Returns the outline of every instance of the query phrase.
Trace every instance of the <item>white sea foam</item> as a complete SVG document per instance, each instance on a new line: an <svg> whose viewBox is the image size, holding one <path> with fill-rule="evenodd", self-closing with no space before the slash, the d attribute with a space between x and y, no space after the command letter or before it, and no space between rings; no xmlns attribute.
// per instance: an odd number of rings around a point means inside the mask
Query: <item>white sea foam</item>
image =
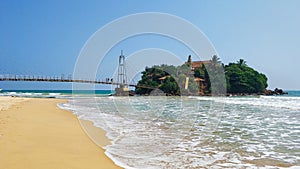
<svg viewBox="0 0 300 169"><path fill-rule="evenodd" d="M35 92L31 92L22 91L18 92L4 92L0 93L0 96L8 96L21 97L38 98L69 98L70 96L63 95L60 93L47 93Z"/></svg>
<svg viewBox="0 0 300 169"><path fill-rule="evenodd" d="M283 108L296 110L300 110L300 97L292 97L272 96L261 96L259 97L233 97L221 98L223 99L217 98L213 99L213 101L220 102L227 104L233 104L248 105L257 106L266 107Z"/></svg>
<svg viewBox="0 0 300 169"><path fill-rule="evenodd" d="M59 106L73 111L81 118L93 121L95 125L105 130L109 138L113 140L112 144L105 147L107 155L120 165L129 169L142 168L260 168L254 164L245 162L260 159L273 160L279 163L283 163L295 166L299 165L300 135L300 114L299 97L252 97L248 98L238 97L229 98L199 97L178 98L166 97L103 97L99 98L79 97ZM272 166L267 162L264 168L280 168L277 166Z"/></svg>

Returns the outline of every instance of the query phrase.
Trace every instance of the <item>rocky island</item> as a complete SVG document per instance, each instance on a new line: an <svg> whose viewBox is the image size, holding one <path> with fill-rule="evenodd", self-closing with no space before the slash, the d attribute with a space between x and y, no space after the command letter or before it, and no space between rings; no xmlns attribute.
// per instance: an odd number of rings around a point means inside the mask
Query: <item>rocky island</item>
<svg viewBox="0 0 300 169"><path fill-rule="evenodd" d="M275 95L288 94L281 89L269 90L267 89L268 85L267 81L268 79L264 74L259 72L247 65L245 60L241 59L235 62L224 65L215 54L210 60L202 61L192 61L191 55L189 55L187 60L184 64L177 66L163 64L150 67L146 67L142 73L142 77L137 86L135 93L141 95L165 95L169 96L192 95L208 96L213 94L240 95Z"/></svg>

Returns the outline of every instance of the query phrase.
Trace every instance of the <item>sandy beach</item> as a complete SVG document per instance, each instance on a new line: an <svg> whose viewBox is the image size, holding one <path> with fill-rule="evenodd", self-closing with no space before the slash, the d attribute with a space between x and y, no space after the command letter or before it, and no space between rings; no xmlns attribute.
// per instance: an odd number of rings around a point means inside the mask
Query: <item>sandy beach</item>
<svg viewBox="0 0 300 169"><path fill-rule="evenodd" d="M66 101L57 99L42 99L22 98L0 97L0 164L3 169L22 169L26 168L31 169L52 169L56 168L69 169L116 169L120 168L113 163L104 153L104 149L96 145L86 134L81 127L79 122L76 116L70 112L58 108L56 104ZM99 135L97 142L103 146L109 144L104 132L96 127L92 135ZM93 125L87 121L85 125Z"/></svg>

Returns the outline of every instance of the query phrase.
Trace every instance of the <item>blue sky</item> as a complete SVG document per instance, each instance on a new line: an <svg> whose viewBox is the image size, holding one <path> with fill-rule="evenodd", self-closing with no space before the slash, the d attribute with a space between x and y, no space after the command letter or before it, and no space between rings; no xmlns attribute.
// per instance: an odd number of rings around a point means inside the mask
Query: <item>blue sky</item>
<svg viewBox="0 0 300 169"><path fill-rule="evenodd" d="M162 1L115 0L107 1L77 1L66 0L60 1L56 0L50 1L26 0L1 0L0 7L0 74L60 75L73 73L76 60L82 47L92 34L111 21L130 14L145 12L158 12L167 13L181 17L192 23L202 30L217 50L220 58L225 63L234 62L241 58L245 59L250 66L267 75L269 79L269 88L279 87L285 89L300 89L300 81L298 74L300 70L300 10L300 1L294 0L248 0L240 1L236 0L216 1L207 0L183 1L170 0ZM131 38L117 45L108 53L108 57L103 61L104 69L109 70L110 67L116 67L119 50L123 49L125 54L129 55L138 50L145 48L162 48L181 56L184 60L190 52L179 44L169 39L153 36ZM52 89L69 88L70 84L26 83L0 82L0 88L9 89ZM105 73L99 68L99 78L105 78L113 75L109 72Z"/></svg>

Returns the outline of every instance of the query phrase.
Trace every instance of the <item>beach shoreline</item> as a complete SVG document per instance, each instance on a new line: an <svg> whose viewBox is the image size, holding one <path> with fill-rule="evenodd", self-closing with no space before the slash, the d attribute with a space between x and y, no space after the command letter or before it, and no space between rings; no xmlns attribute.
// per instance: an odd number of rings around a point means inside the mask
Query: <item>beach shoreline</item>
<svg viewBox="0 0 300 169"><path fill-rule="evenodd" d="M50 168L79 168L117 169L121 168L114 163L105 153L104 146L110 144L109 140L107 139L103 130L94 126L93 123L85 120L80 120L71 112L66 110L60 109L57 105L61 103L66 103L68 100L56 99L34 98L4 97L0 97L0 162L2 167L7 169L28 168ZM91 140L88 135L81 126L83 122L85 127L89 127L89 131L93 131L92 134L98 136L98 140Z"/></svg>

